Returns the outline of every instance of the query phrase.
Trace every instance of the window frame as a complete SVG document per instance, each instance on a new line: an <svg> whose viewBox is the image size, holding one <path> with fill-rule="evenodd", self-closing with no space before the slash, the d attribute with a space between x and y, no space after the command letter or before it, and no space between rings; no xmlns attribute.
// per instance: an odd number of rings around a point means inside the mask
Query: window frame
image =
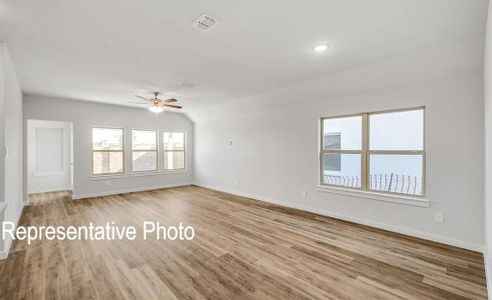
<svg viewBox="0 0 492 300"><path fill-rule="evenodd" d="M319 174L319 186L324 187L331 187L339 189L353 190L365 193L378 194L386 194L408 198L408 197L424 199L426 195L426 106L415 107L359 113L333 116L320 118L319 127L319 154L318 158ZM370 150L370 115L402 112L411 111L417 111L422 110L423 115L422 150ZM422 155L422 195L416 195L387 191L373 190L369 188L368 184L370 169L370 155ZM361 150L328 150L324 149L324 120L348 117L353 117L355 116L361 116ZM325 154L359 154L361 159L361 187L356 187L342 186L333 184L325 183L324 178L323 158Z"/></svg>
<svg viewBox="0 0 492 300"><path fill-rule="evenodd" d="M155 129L145 129L133 128L130 130L131 138L131 172L134 173L159 172L159 161L160 163L159 156L159 130ZM154 150L136 150L134 149L133 140L133 131L146 131L155 132L156 136L156 149ZM135 171L134 169L133 154L135 152L155 152L156 154L156 165L155 169L149 170Z"/></svg>
<svg viewBox="0 0 492 300"><path fill-rule="evenodd" d="M162 131L162 154L163 156L162 161L163 159L162 168L163 172L169 173L186 171L187 169L187 135L185 131ZM183 135L183 150L166 150L164 146L164 134L167 133L182 133ZM165 163L165 156L166 152L183 152L183 157L184 163L183 168L167 169L166 170Z"/></svg>
<svg viewBox="0 0 492 300"><path fill-rule="evenodd" d="M125 128L121 127L98 126L92 126L91 129L91 149L92 155L91 159L92 163L91 170L92 176L116 176L125 174L125 162L126 158L125 151ZM122 131L122 149L120 150L94 150L93 146L94 140L93 141L94 135L93 129L117 129ZM98 173L94 173L94 152L105 152L109 153L114 152L121 152L122 154L122 171L120 172Z"/></svg>

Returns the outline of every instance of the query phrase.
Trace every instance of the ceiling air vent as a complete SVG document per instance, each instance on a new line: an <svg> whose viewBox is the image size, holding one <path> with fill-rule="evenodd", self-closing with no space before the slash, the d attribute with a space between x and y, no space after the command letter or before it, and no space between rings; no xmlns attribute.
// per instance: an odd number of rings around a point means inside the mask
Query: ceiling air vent
<svg viewBox="0 0 492 300"><path fill-rule="evenodd" d="M219 21L219 20L211 16L204 14L203 15L193 22L191 26L201 31L208 31L216 25Z"/></svg>

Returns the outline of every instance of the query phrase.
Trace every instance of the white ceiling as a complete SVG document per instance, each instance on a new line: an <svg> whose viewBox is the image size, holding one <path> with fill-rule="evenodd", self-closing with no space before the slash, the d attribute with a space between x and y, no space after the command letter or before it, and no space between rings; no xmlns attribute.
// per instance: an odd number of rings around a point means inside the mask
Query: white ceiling
<svg viewBox="0 0 492 300"><path fill-rule="evenodd" d="M302 1L270 0L229 1L225 0L194 1L112 0L0 0L0 39L7 43L24 93L124 104L128 101L135 101L133 94L148 94L155 89L178 98L186 111L298 83L373 63L380 60L419 50L484 36L487 7L487 0L306 0ZM200 32L189 26L203 12L221 20L217 27L208 32ZM318 43L327 43L332 46L326 53L314 54L311 48ZM182 81L192 83L193 87L179 86Z"/></svg>

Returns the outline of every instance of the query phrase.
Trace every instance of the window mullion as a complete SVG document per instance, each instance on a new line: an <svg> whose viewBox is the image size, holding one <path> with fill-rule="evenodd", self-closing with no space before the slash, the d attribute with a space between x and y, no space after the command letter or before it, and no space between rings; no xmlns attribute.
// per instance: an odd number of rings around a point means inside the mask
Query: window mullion
<svg viewBox="0 0 492 300"><path fill-rule="evenodd" d="M368 114L362 114L362 128L361 159L361 187L363 190L367 190L368 184L368 177L369 168L368 163L369 163L368 159L368 155L367 155L369 147L369 121Z"/></svg>
<svg viewBox="0 0 492 300"><path fill-rule="evenodd" d="M360 150L333 150L329 149L331 150L322 150L321 152L324 154L360 154L363 152ZM184 151L182 150L175 150L178 151Z"/></svg>
<svg viewBox="0 0 492 300"><path fill-rule="evenodd" d="M368 150L368 153L373 154L395 155L423 155L425 151L421 150Z"/></svg>

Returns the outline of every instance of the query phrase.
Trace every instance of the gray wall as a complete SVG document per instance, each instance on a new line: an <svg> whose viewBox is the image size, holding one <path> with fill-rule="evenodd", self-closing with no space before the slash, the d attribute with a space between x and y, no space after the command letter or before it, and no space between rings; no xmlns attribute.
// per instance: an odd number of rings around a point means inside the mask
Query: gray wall
<svg viewBox="0 0 492 300"><path fill-rule="evenodd" d="M189 184L193 182L193 164L192 160L193 154L193 124L184 114L168 112L156 115L144 109L126 107L83 101L32 96L26 96L24 100L24 126L28 119L59 121L73 123L73 152L74 174L73 179L74 183L73 192L74 198L80 198L163 187ZM162 131L185 131L187 136L187 170L183 172L161 172L149 174L131 174L131 129L156 129L161 130L159 140L161 140ZM92 128L97 126L110 127L123 127L125 131L125 168L127 173L123 176L101 177L92 177L92 151L91 146ZM26 152L23 157L26 161Z"/></svg>
<svg viewBox="0 0 492 300"><path fill-rule="evenodd" d="M5 166L5 162L2 158L4 154L3 150L5 146L4 132L5 126L4 122L5 108L5 88L6 90L5 80L6 76L5 75L7 66L6 57L7 53L4 44L0 43L0 222L4 222L4 214L6 207L6 201L4 196L5 188L4 184ZM0 252L5 253L4 246L5 242L0 237Z"/></svg>
<svg viewBox="0 0 492 300"><path fill-rule="evenodd" d="M369 225L480 251L483 246L483 147L483 95L482 74L476 73L450 78L437 80L395 88L340 97L314 102L307 100L296 106L280 106L272 109L241 113L222 113L212 120L195 122L195 157L196 183L203 185L268 201L275 202ZM319 118L355 113L414 107L426 105L426 132L427 188L426 197L430 203L430 207L419 207L369 199L361 195L343 195L317 188L319 175L318 162ZM243 99L245 103L266 103L273 99L285 99L293 92L288 88ZM444 223L434 222L434 212L444 212L445 218ZM330 86L328 79L325 83L318 81L318 86L311 85L312 89ZM303 191L308 192L304 198Z"/></svg>
<svg viewBox="0 0 492 300"><path fill-rule="evenodd" d="M0 42L0 194L2 198L0 202L5 202L6 206L4 213L0 218L4 221L17 222L23 207L22 202L22 93L11 61L6 46ZM11 241L2 241L2 245L0 245L0 257L4 256ZM6 153L6 146L8 149L8 154L4 160Z"/></svg>
<svg viewBox="0 0 492 300"><path fill-rule="evenodd" d="M486 44L484 72L485 70L484 79L485 125L485 211L485 243L484 254L487 278L487 281L489 296L492 300L492 267L491 263L492 255L492 19L492 1L489 4L489 13L487 25Z"/></svg>

